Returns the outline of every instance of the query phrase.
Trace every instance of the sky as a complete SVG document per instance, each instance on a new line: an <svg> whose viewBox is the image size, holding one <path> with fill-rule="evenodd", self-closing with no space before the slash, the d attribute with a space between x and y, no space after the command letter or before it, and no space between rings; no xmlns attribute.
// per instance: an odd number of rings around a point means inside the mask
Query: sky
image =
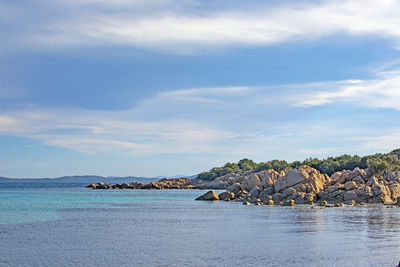
<svg viewBox="0 0 400 267"><path fill-rule="evenodd" d="M314 157L322 158L346 154L364 155L390 151L400 146L400 2L392 0L371 1L287 0L113 0L24 0L18 1L2 0L0 8L0 176L33 178L83 174L110 176L153 176L191 175L244 158L250 158L257 162L279 159L290 161Z"/></svg>

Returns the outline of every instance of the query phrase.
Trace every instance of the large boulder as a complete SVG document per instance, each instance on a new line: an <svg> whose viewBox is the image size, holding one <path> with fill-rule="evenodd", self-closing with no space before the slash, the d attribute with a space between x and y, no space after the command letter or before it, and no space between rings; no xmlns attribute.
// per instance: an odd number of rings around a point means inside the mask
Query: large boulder
<svg viewBox="0 0 400 267"><path fill-rule="evenodd" d="M355 200L355 202L358 198L358 197L357 193L353 190L354 191L350 191L344 192L343 198L344 196L344 201L348 201Z"/></svg>
<svg viewBox="0 0 400 267"><path fill-rule="evenodd" d="M327 188L328 193L331 193L344 188L344 185L339 183L338 183L334 184L334 185Z"/></svg>
<svg viewBox="0 0 400 267"><path fill-rule="evenodd" d="M398 183L392 183L394 184L390 184L388 187L391 194L391 197L393 201L396 201L399 196L400 198L400 184Z"/></svg>
<svg viewBox="0 0 400 267"><path fill-rule="evenodd" d="M275 193L274 187L272 186L267 186L266 188L265 186L261 192L260 191L259 198L264 199L268 196L269 196Z"/></svg>
<svg viewBox="0 0 400 267"><path fill-rule="evenodd" d="M214 190L210 190L212 191L209 191L203 195L195 199L196 200L209 200L207 201L219 200L219 196Z"/></svg>
<svg viewBox="0 0 400 267"><path fill-rule="evenodd" d="M261 182L257 174L252 174L248 176L244 179L242 186L242 190L243 189L247 191L251 191L254 187L262 187Z"/></svg>
<svg viewBox="0 0 400 267"><path fill-rule="evenodd" d="M258 187L257 186L255 187L252 189L251 189L249 193L252 198L258 198L260 193L260 191Z"/></svg>
<svg viewBox="0 0 400 267"><path fill-rule="evenodd" d="M227 188L227 191L231 192L235 194L237 194L240 190L241 192L241 185L239 183L235 183L231 185Z"/></svg>
<svg viewBox="0 0 400 267"><path fill-rule="evenodd" d="M281 192L281 195L283 199L285 199L295 194L296 194L297 190L292 187L289 187L287 188Z"/></svg>
<svg viewBox="0 0 400 267"><path fill-rule="evenodd" d="M331 179L333 183L339 183L343 184L348 181L351 181L355 179L360 183L361 183L360 179L362 179L367 176L365 170L364 170L357 167L352 170L353 171L348 170L338 171L331 175Z"/></svg>
<svg viewBox="0 0 400 267"><path fill-rule="evenodd" d="M390 193L389 187L381 183L377 183L379 184L373 184L371 188L374 194L375 198L372 202L379 203L388 203L392 202L391 195L391 191Z"/></svg>
<svg viewBox="0 0 400 267"><path fill-rule="evenodd" d="M360 176L358 176L354 178L353 181L357 184L365 184L365 182L363 178Z"/></svg>
<svg viewBox="0 0 400 267"><path fill-rule="evenodd" d="M347 191L351 190L356 189L358 188L356 182L352 181L347 181L349 182L346 182L344 186Z"/></svg>
<svg viewBox="0 0 400 267"><path fill-rule="evenodd" d="M275 193L271 195L272 199L274 202L275 203L279 203L282 199L282 197L280 193Z"/></svg>
<svg viewBox="0 0 400 267"><path fill-rule="evenodd" d="M320 173L319 171L309 166L303 165L291 170L291 171L284 176L279 177L275 182L274 187L275 192L280 192L284 190L289 187L304 183L307 183L306 192L309 193L312 191L317 193L324 188L325 183L329 182L329 177Z"/></svg>
<svg viewBox="0 0 400 267"><path fill-rule="evenodd" d="M366 186L370 186L370 187L375 184L378 184L378 179L374 177L372 177L367 181Z"/></svg>
<svg viewBox="0 0 400 267"><path fill-rule="evenodd" d="M280 176L280 174L274 170L270 169L268 170L262 171L257 173L263 187L268 186L273 186L273 183L274 185L276 179Z"/></svg>
<svg viewBox="0 0 400 267"><path fill-rule="evenodd" d="M346 171L340 171L333 173L330 178L331 178L332 182L334 183L338 183L343 184L346 180Z"/></svg>

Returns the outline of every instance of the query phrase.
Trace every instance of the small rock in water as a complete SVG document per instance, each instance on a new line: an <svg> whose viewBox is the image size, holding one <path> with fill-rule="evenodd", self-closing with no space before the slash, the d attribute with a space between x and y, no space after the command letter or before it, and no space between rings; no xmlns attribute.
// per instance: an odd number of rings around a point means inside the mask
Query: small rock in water
<svg viewBox="0 0 400 267"><path fill-rule="evenodd" d="M219 200L219 197L217 193L213 190L209 191L203 195L195 199L196 200L207 200L211 201L215 200Z"/></svg>
<svg viewBox="0 0 400 267"><path fill-rule="evenodd" d="M270 205L274 205L274 201L272 200L267 200L269 201L265 204Z"/></svg>

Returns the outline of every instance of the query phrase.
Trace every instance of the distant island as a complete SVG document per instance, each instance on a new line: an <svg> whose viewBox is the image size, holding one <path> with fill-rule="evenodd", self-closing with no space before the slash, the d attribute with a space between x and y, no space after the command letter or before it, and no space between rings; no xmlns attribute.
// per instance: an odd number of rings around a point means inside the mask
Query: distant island
<svg viewBox="0 0 400 267"><path fill-rule="evenodd" d="M146 183L140 182L117 184L96 183L87 186L96 189L227 189L219 195L214 191L210 191L196 199L199 200L212 200L241 201L247 205L253 204L258 205L282 205L293 206L297 204L318 204L329 207L348 205L360 205L381 203L386 204L400 204L400 148L385 154L380 153L363 157L346 155L324 159L310 158L303 161L297 161L290 163L283 160L275 160L259 163L244 158L237 163L227 163L223 166L213 168L209 171L201 173L194 179L189 178L163 179Z"/></svg>
<svg viewBox="0 0 400 267"><path fill-rule="evenodd" d="M0 177L0 183L50 183L48 182L55 183L67 183L88 184L95 183L99 181L110 183L123 183L135 181L140 182L146 182L157 181L157 178L150 178L130 176L124 177L118 177L114 176L112 177L106 177L94 175L77 175L73 176L66 176L54 178L16 178Z"/></svg>

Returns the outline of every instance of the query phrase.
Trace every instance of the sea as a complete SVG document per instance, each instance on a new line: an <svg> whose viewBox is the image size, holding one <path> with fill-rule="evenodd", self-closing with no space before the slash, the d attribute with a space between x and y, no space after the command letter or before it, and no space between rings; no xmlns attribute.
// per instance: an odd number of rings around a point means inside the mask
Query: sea
<svg viewBox="0 0 400 267"><path fill-rule="evenodd" d="M306 206L285 207L271 206L244 206L241 202L209 201L193 201L196 197L206 192L199 190L95 190L85 188L85 184L50 183L0 183L0 266L298 266L398 266L400 259L400 208L390 208L386 206L373 206L330 208Z"/></svg>

